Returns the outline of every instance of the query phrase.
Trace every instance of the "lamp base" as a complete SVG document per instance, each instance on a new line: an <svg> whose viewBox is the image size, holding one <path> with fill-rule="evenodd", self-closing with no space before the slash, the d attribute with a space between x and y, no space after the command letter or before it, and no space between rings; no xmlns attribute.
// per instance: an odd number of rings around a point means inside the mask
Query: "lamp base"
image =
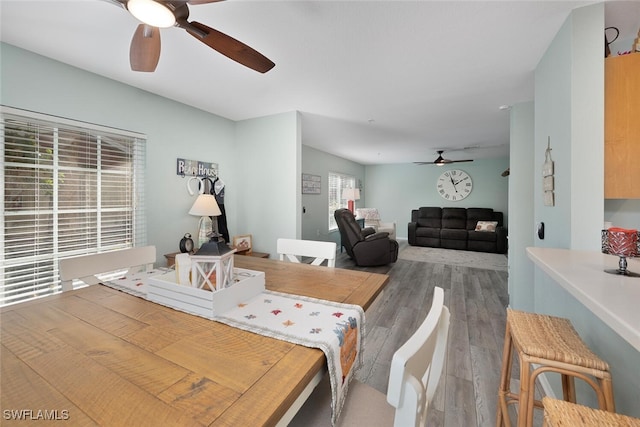
<svg viewBox="0 0 640 427"><path fill-rule="evenodd" d="M348 208L351 212L351 213L355 215L354 209L355 203L353 200L348 200Z"/></svg>
<svg viewBox="0 0 640 427"><path fill-rule="evenodd" d="M632 272L628 270L627 269L627 261L625 256L619 255L619 267L617 270L613 269L606 269L604 270L606 273L619 275L623 275L627 277L640 277L640 274Z"/></svg>

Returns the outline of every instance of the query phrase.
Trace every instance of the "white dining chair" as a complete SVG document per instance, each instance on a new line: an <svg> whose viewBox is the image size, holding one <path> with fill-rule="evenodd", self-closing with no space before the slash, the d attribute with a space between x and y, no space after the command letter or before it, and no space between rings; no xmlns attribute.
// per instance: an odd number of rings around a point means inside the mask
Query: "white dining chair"
<svg viewBox="0 0 640 427"><path fill-rule="evenodd" d="M434 291L433 303L426 318L413 335L394 353L391 364L387 396L370 386L355 380L351 382L341 414L335 427L384 427L425 427L428 409L445 366L450 314L448 308L444 304L443 288L436 287ZM328 377L324 377L289 425L290 427L331 426L331 393Z"/></svg>
<svg viewBox="0 0 640 427"><path fill-rule="evenodd" d="M327 267L335 267L335 263L337 244L334 242L302 240L279 238L277 241L277 252L281 261L287 261L301 263L301 257L310 257L314 258L310 265L320 265L327 260Z"/></svg>
<svg viewBox="0 0 640 427"><path fill-rule="evenodd" d="M134 272L143 268L148 270L152 268L156 258L156 250L155 246L147 246L143 247L137 247L95 254L85 255L69 258L59 260L59 272L62 285L62 291L68 291L73 289L73 280L80 280L88 285L92 285L101 282L97 275L104 273L113 272L119 270L126 270L129 272Z"/></svg>

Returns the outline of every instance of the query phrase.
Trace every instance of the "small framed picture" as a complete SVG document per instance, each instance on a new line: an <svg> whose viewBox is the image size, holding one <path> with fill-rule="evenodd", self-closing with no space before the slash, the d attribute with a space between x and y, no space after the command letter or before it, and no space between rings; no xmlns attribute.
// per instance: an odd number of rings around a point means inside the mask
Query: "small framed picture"
<svg viewBox="0 0 640 427"><path fill-rule="evenodd" d="M238 252L242 252L246 251L250 252L252 249L252 235L238 235L233 237L233 247L237 249Z"/></svg>
<svg viewBox="0 0 640 427"><path fill-rule="evenodd" d="M307 174L302 174L302 194L317 194L315 195L321 194L321 176L317 175Z"/></svg>

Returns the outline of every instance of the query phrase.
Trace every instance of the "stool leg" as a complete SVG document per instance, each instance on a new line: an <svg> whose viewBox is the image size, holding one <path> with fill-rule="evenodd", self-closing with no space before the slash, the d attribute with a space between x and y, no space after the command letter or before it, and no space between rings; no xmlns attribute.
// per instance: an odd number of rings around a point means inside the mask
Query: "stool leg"
<svg viewBox="0 0 640 427"><path fill-rule="evenodd" d="M508 413L507 396L510 390L511 364L512 366L513 349L510 331L508 323L507 322L504 341L500 385L498 393L497 413L496 422L497 427L511 427L510 421Z"/></svg>
<svg viewBox="0 0 640 427"><path fill-rule="evenodd" d="M518 427L532 427L533 409L531 410L531 414L529 414L528 408L533 406L533 402L528 402L534 398L534 394L532 390L530 390L531 372L531 366L527 355L520 353L520 387L518 407Z"/></svg>
<svg viewBox="0 0 640 427"><path fill-rule="evenodd" d="M563 399L569 402L576 403L576 394L574 377L570 375L563 374L561 375L563 394Z"/></svg>
<svg viewBox="0 0 640 427"><path fill-rule="evenodd" d="M606 407L602 409L604 409L611 412L615 412L615 403L613 395L612 380L610 376L606 376L600 381L601 385L602 392L604 396Z"/></svg>

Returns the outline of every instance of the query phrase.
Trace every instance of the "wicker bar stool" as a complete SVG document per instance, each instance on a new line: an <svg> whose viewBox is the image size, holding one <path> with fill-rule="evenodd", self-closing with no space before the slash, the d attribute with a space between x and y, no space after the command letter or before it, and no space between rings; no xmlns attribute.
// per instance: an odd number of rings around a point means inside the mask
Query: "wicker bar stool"
<svg viewBox="0 0 640 427"><path fill-rule="evenodd" d="M508 309L500 384L498 393L497 426L511 426L508 411L508 404L518 403L518 427L532 426L534 406L542 409L542 402L534 398L535 380L540 373L555 372L561 375L564 400L575 403L576 398L574 378L580 378L592 387L596 393L600 409L615 412L612 383L608 364L592 352L584 343L568 319ZM514 349L517 353L520 364L520 388L518 393L512 392L510 388L511 369Z"/></svg>
<svg viewBox="0 0 640 427"><path fill-rule="evenodd" d="M542 399L544 408L544 427L551 427L586 426L609 427L640 427L640 419L635 418L611 412L594 409L589 407L546 397Z"/></svg>

